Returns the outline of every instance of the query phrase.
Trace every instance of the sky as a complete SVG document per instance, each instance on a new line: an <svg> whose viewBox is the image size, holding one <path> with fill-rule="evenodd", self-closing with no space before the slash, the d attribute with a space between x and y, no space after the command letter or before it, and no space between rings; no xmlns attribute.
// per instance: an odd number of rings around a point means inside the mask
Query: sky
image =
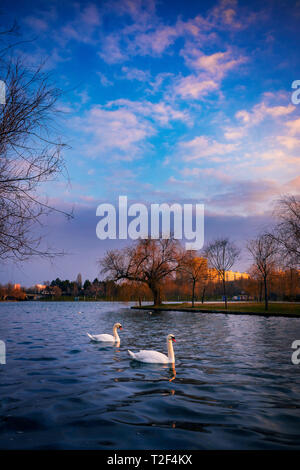
<svg viewBox="0 0 300 470"><path fill-rule="evenodd" d="M36 65L43 61L55 84L64 91L58 105L63 114L56 126L69 147L64 154L69 182L64 177L39 189L59 210L74 210L74 220L68 221L57 213L47 218L44 230L48 243L69 253L51 262L37 259L22 263L5 263L0 266L0 282L20 282L27 286L58 277L74 280L80 271L84 278L93 279L100 274L97 262L107 249L123 247L127 243L117 240L100 241L96 236L96 207L104 201L116 205L119 195L126 195L130 203L203 203L205 207L205 241L221 236L229 236L243 248L247 240L272 223L272 210L275 200L285 193L299 194L300 105L292 104L292 82L300 78L300 60L298 43L300 16L300 1L243 1L227 0L215 1L125 0L89 2L77 1L3 1L1 9L2 28L17 20L22 36L33 41L20 45L17 52L24 56L28 65ZM245 252L234 269L246 270L251 263Z"/></svg>

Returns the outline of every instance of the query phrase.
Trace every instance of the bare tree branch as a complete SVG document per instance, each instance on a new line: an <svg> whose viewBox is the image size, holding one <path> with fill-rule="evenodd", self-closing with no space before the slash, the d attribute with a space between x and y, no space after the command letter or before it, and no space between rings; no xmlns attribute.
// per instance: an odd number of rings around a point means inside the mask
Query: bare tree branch
<svg viewBox="0 0 300 470"><path fill-rule="evenodd" d="M170 239L161 239L157 240L151 239L140 240L132 247L128 247L121 250L109 251L104 258L99 261L103 274L107 274L115 281L126 279L130 281L134 281L148 285L152 292L155 306L161 304L161 282L166 278L176 271L181 256L180 243L171 237Z"/></svg>
<svg viewBox="0 0 300 470"><path fill-rule="evenodd" d="M16 43L6 44L5 40L8 35L16 34L16 25L9 30L0 32L0 42L3 46L0 52L0 77L6 84L6 103L0 107L0 259L12 258L19 260L23 260L33 255L52 257L61 253L41 248L41 237L33 235L35 227L42 224L42 216L55 211L72 218L72 215L50 205L46 199L41 197L40 190L44 183L55 180L59 175L67 173L61 151L67 146L54 134L54 123L57 116L56 102L61 96L62 92L51 84L49 75L44 72L42 64L36 67L28 67L22 58L8 55L8 50L14 47Z"/></svg>
<svg viewBox="0 0 300 470"><path fill-rule="evenodd" d="M208 244L204 251L208 261L209 267L214 268L220 277L223 284L223 289L225 304L225 308L227 309L226 282L226 271L230 270L239 257L240 251L233 242L232 242L227 238L221 238L215 240Z"/></svg>
<svg viewBox="0 0 300 470"><path fill-rule="evenodd" d="M268 282L270 275L275 268L276 264L276 258L278 251L278 245L275 239L268 234L264 232L255 239L248 242L247 249L251 254L253 258L254 264L260 274L264 284L265 298L265 310L268 311Z"/></svg>

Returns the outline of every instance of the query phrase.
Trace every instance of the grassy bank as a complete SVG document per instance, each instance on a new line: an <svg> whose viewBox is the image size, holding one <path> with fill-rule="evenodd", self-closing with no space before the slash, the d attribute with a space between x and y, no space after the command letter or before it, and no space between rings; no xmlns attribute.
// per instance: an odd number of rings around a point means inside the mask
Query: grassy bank
<svg viewBox="0 0 300 470"><path fill-rule="evenodd" d="M185 303L179 304L163 304L159 306L148 305L140 307L136 306L132 307L133 309L154 310L167 310L187 312L214 313L247 314L252 315L275 316L300 317L300 303L270 303L268 312L265 311L264 303L248 302L235 302L233 303L228 303L228 311L225 310L224 304L219 303L201 304L197 304L193 307L189 304Z"/></svg>

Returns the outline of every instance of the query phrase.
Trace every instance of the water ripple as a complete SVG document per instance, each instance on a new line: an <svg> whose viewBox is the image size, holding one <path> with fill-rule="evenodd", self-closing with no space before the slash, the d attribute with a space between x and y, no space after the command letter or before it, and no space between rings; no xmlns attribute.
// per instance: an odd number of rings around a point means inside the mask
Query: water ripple
<svg viewBox="0 0 300 470"><path fill-rule="evenodd" d="M299 367L291 363L291 343L300 337L300 319L293 319L169 312L156 313L148 317L142 312L130 310L128 305L119 303L52 303L30 302L24 307L24 303L0 303L1 325L0 338L5 340L7 348L7 365L0 365L0 448L19 449L143 449L300 449L300 384ZM156 349L166 353L165 335L172 332L175 336L176 371L167 365L140 364L130 360L126 349ZM111 332L112 323L122 321L121 343L119 347L112 345L105 346L89 341L85 333Z"/></svg>

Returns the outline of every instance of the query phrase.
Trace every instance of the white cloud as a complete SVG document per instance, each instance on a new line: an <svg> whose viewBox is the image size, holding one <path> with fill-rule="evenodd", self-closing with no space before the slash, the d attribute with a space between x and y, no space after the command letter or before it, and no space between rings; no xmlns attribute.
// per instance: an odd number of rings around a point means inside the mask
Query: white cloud
<svg viewBox="0 0 300 470"><path fill-rule="evenodd" d="M285 135L281 136L277 136L277 140L279 143L280 144L285 147L289 150L293 150L297 148L299 149L300 147L300 139L294 137L289 135Z"/></svg>
<svg viewBox="0 0 300 470"><path fill-rule="evenodd" d="M175 94L179 95L183 98L187 98L198 99L207 95L212 92L220 89L224 77L228 74L230 70L245 62L246 58L241 56L237 58L231 50L223 52L217 52L210 55L206 55L196 47L193 47L189 41L181 52L181 54L189 67L196 71L196 72L185 77L181 77L175 82L174 89Z"/></svg>
<svg viewBox="0 0 300 470"><path fill-rule="evenodd" d="M96 44L97 40L94 36L94 34L102 24L102 18L100 12L99 7L94 4L83 6L78 3L74 3L73 7L75 11L74 15L74 19L70 21L65 23L61 30L57 32L56 39L61 43L59 44L64 45L72 40L83 43L92 44Z"/></svg>
<svg viewBox="0 0 300 470"><path fill-rule="evenodd" d="M236 150L236 144L220 143L213 139L206 136L199 136L189 141L179 143L180 151L183 156L183 161L189 161L196 160L208 157L214 157L214 156L227 154Z"/></svg>
<svg viewBox="0 0 300 470"><path fill-rule="evenodd" d="M101 84L102 84L102 86L106 87L114 85L113 84L113 82L107 78L107 76L101 72L97 72L98 77L99 76Z"/></svg>
<svg viewBox="0 0 300 470"><path fill-rule="evenodd" d="M148 71L144 71L133 67L131 68L123 66L122 69L121 69L124 74L124 78L128 79L129 80L136 80L142 82L146 82L150 80L150 74Z"/></svg>
<svg viewBox="0 0 300 470"><path fill-rule="evenodd" d="M257 125L267 117L276 118L287 115L293 112L296 108L291 103L286 106L268 106L265 102L261 102L253 107L252 111L249 112L245 110L241 110L236 113L235 116L238 120L242 121L244 125L250 126Z"/></svg>
<svg viewBox="0 0 300 470"><path fill-rule="evenodd" d="M81 132L88 142L83 144L83 155L94 158L98 157L105 158L110 157L115 160L132 160L136 158L141 158L147 150L151 150L152 147L148 140L152 136L158 133L160 127L170 127L172 121L178 120L190 124L190 119L188 114L162 101L157 103L153 103L149 101L132 101L124 99L110 101L104 106L94 106L82 116L71 121L69 125Z"/></svg>
<svg viewBox="0 0 300 470"><path fill-rule="evenodd" d="M228 126L224 127L224 137L228 140L239 140L246 136L250 129L260 125L264 120L269 119L274 121L272 124L273 127L282 122L282 120L291 114L296 108L292 104L284 105L276 105L272 106L267 102L277 100L277 96L271 93L265 93L263 101L253 106L250 111L243 109L236 112L235 115L236 120L241 123L235 126ZM286 123L287 126L293 127L293 121L290 121L290 124ZM282 139L280 143L284 144L284 139Z"/></svg>
<svg viewBox="0 0 300 470"><path fill-rule="evenodd" d="M181 96L183 98L187 98L198 99L208 94L213 91L218 90L219 84L215 80L211 79L204 80L200 77L195 75L189 75L178 80L173 89L174 93Z"/></svg>
<svg viewBox="0 0 300 470"><path fill-rule="evenodd" d="M164 101L160 101L156 103L151 102L146 100L140 101L133 101L125 99L119 99L107 103L106 107L111 108L116 106L121 108L128 109L136 115L140 115L144 117L150 118L151 120L156 121L159 125L164 126L169 126L171 122L176 120L184 122L188 124L192 121L189 115L186 111L183 111Z"/></svg>
<svg viewBox="0 0 300 470"><path fill-rule="evenodd" d="M225 183L228 183L232 181L232 176L224 172L219 170L216 168L203 168L195 167L193 168L185 168L182 170L180 170L180 172L183 176L188 177L201 177L205 179L210 178L214 180L216 180L216 179Z"/></svg>
<svg viewBox="0 0 300 470"><path fill-rule="evenodd" d="M289 134L293 136L293 135L298 134L300 133L300 118L299 118L292 121L287 122L286 125L288 129Z"/></svg>
<svg viewBox="0 0 300 470"><path fill-rule="evenodd" d="M143 119L138 118L133 112L123 108L120 109L110 110L100 106L94 106L81 118L74 119L70 124L73 128L80 130L83 135L87 136L88 143L83 143L83 154L92 158L99 158L107 159L109 155L112 159L122 160L131 160L139 157L144 148L146 139L154 134L155 130L149 122Z"/></svg>
<svg viewBox="0 0 300 470"><path fill-rule="evenodd" d="M125 61L128 57L128 55L122 51L120 44L120 39L119 35L115 33L110 34L103 37L101 49L98 54L103 60L109 64L113 64L118 63Z"/></svg>

